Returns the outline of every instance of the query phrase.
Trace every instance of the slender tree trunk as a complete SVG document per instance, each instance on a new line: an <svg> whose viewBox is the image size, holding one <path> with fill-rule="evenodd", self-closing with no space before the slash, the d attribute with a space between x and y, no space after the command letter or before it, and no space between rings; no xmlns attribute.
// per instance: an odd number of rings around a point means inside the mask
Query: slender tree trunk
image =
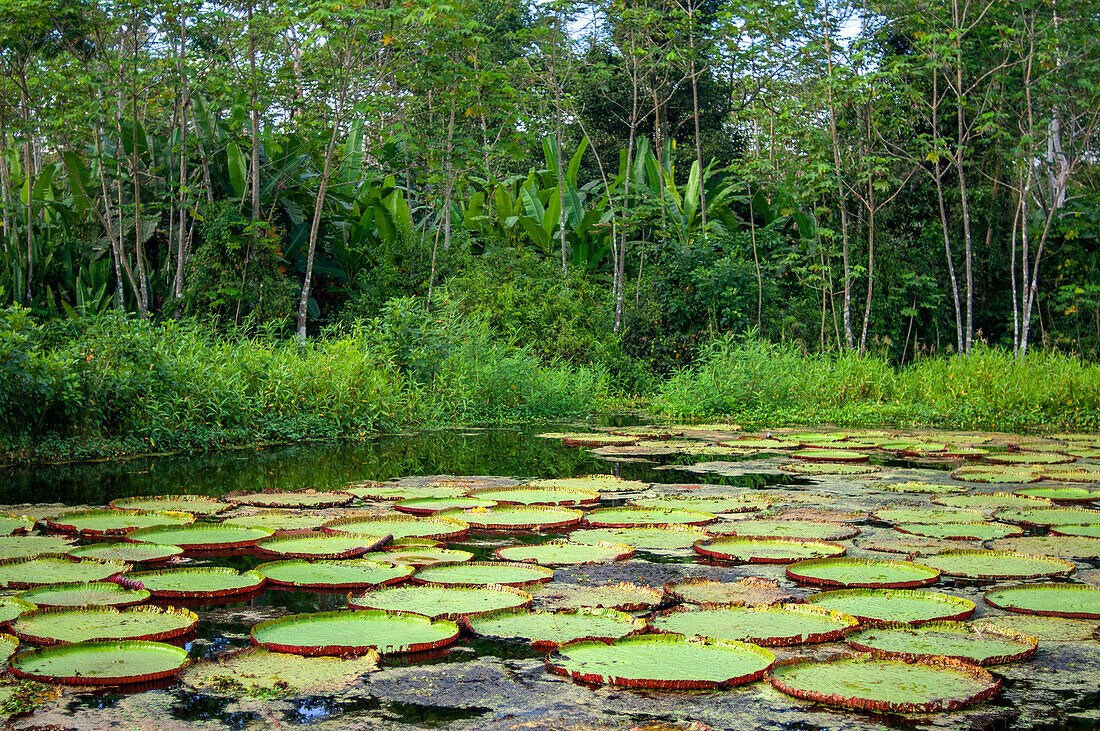
<svg viewBox="0 0 1100 731"><path fill-rule="evenodd" d="M951 246L948 219L944 199L942 184L942 176L938 159L934 164L934 176L937 193L937 198L946 258L953 300L956 326L957 346L957 352L964 353L964 334L958 285Z"/></svg>
<svg viewBox="0 0 1100 731"><path fill-rule="evenodd" d="M296 326L296 336L300 342L304 342L306 338L306 326L308 314L308 303L311 291L313 268L322 215L332 170L341 117L339 110L333 124L330 139L326 150L324 166L314 210L310 231L305 273L299 303Z"/></svg>
<svg viewBox="0 0 1100 731"><path fill-rule="evenodd" d="M694 6L689 6L689 40L691 55L691 77L696 161L699 168L700 179L699 196L702 229L705 233L707 226L707 217L706 194L702 159L699 104L696 65L696 52L694 14ZM759 325L760 315L758 306L758 327ZM755 254L755 241L754 243L754 256Z"/></svg>
<svg viewBox="0 0 1100 731"><path fill-rule="evenodd" d="M856 346L851 321L851 284L849 236L839 144L836 120L836 106L832 89L833 75L833 64L831 54L831 28L826 37L827 75L828 73L827 98L829 110L829 127L834 159L834 173L837 183L838 206L840 207L841 220L843 276L843 301L842 318L846 345L850 350ZM825 23L829 23L827 2L825 8Z"/></svg>
<svg viewBox="0 0 1100 731"><path fill-rule="evenodd" d="M860 356L865 353L868 334L873 292L875 253L874 249L875 237L875 207L873 186L869 180L868 189L868 252L867 287L859 349Z"/></svg>
<svg viewBox="0 0 1100 731"><path fill-rule="evenodd" d="M254 3L250 3L248 11L249 39L249 58L251 81L250 87L251 117L251 153L250 157L251 189L251 215L254 226L258 223L261 216L260 199L259 161L259 117L257 93L256 86L257 82L256 67L256 49L253 22ZM257 239L259 236L258 229L254 228Z"/></svg>
<svg viewBox="0 0 1100 731"><path fill-rule="evenodd" d="M966 299L966 324L964 344L964 352L970 354L973 338L973 255L971 225L963 149L965 136L965 113L962 94L962 60L961 49L958 44L962 41L956 38L956 113L958 142L959 148L956 153L956 160L963 217L965 256Z"/></svg>

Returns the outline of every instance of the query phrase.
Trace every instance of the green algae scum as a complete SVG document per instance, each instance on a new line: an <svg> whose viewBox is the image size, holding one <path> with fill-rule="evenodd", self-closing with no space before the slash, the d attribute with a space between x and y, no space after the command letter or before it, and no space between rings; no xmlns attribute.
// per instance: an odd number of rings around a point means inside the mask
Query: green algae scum
<svg viewBox="0 0 1100 731"><path fill-rule="evenodd" d="M748 435L729 424L605 427L574 423L544 429L468 429L379 438L369 442L9 471L0 516L0 651L8 657L0 698L21 698L12 728L252 728L661 729L1089 728L1100 722L1100 489L1087 478L1100 473L1098 437L895 431L775 430Z"/></svg>

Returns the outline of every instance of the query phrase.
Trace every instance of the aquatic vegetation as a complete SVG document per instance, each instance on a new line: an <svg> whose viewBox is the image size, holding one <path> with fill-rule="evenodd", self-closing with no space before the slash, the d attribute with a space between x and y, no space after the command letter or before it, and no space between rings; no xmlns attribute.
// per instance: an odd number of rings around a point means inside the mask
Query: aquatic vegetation
<svg viewBox="0 0 1100 731"><path fill-rule="evenodd" d="M19 597L40 607L76 607L88 605L122 607L127 607L141 604L150 598L151 593L143 589L132 589L113 582L85 582L81 583L57 584L22 592Z"/></svg>
<svg viewBox="0 0 1100 731"><path fill-rule="evenodd" d="M584 641L608 641L646 631L646 621L614 609L584 607L557 611L530 611L526 609L504 609L466 619L466 627L479 636L504 639L519 639L529 642L536 648L552 649L569 642Z"/></svg>
<svg viewBox="0 0 1100 731"><path fill-rule="evenodd" d="M695 604L715 604L735 606L764 606L793 601L799 597L786 589L780 587L778 581L759 577L745 577L733 582L718 581L705 577L692 577L679 582L665 584L664 591L674 601Z"/></svg>
<svg viewBox="0 0 1100 731"><path fill-rule="evenodd" d="M114 685L149 682L174 675L179 672L187 661L187 652L182 648L158 642L140 641L120 641L116 642L80 642L36 649L18 654L11 661L12 673L17 677L39 681L72 685Z"/></svg>
<svg viewBox="0 0 1100 731"><path fill-rule="evenodd" d="M474 529L500 531L554 530L563 528L580 523L584 514L580 511L568 508L537 505L533 506L505 506L447 511L439 514L440 518L463 522Z"/></svg>
<svg viewBox="0 0 1100 731"><path fill-rule="evenodd" d="M20 640L41 645L51 645L77 642L139 640L162 641L188 634L194 630L198 622L198 616L189 610L169 607L141 606L125 609L109 606L84 606L73 608L45 608L25 613L12 623L11 630Z"/></svg>
<svg viewBox="0 0 1100 731"><path fill-rule="evenodd" d="M433 584L439 586L480 586L499 585L521 587L551 581L554 573L552 569L532 564L512 562L492 562L470 561L461 563L435 564L421 569L412 575L412 580L417 583Z"/></svg>
<svg viewBox="0 0 1100 731"><path fill-rule="evenodd" d="M766 647L821 643L839 640L858 626L858 620L850 615L816 606L801 604L784 604L775 606L749 607L723 607L707 606L697 609L678 607L663 613L651 620L652 627L659 632L747 642Z"/></svg>
<svg viewBox="0 0 1100 731"><path fill-rule="evenodd" d="M1100 619L1100 587L1075 584L1019 584L990 590L984 594L985 601L993 606L1015 612L1069 618Z"/></svg>
<svg viewBox="0 0 1100 731"><path fill-rule="evenodd" d="M831 542L792 538L763 538L732 536L724 536L697 542L694 546L695 551L701 555L713 559L743 563L782 563L787 564L808 559L836 556L843 556L846 550L844 546Z"/></svg>
<svg viewBox="0 0 1100 731"><path fill-rule="evenodd" d="M417 517L398 513L378 516L360 516L341 518L330 521L324 525L324 530L332 533L382 537L388 535L395 539L409 537L452 540L466 533L470 524L456 518L439 516Z"/></svg>
<svg viewBox="0 0 1100 731"><path fill-rule="evenodd" d="M623 528L665 525L703 525L717 521L715 514L698 511L674 508L640 507L610 507L591 510L583 516L584 523L593 527Z"/></svg>
<svg viewBox="0 0 1100 731"><path fill-rule="evenodd" d="M211 598L250 593L261 588L265 577L253 571L242 572L226 567L191 567L177 569L141 572L134 572L120 582L125 588L149 591L154 597L175 598Z"/></svg>
<svg viewBox="0 0 1100 731"><path fill-rule="evenodd" d="M587 505L599 503L600 493L595 490L559 487L517 487L505 488L489 487L470 491L470 496L504 505L510 504L529 505L574 506Z"/></svg>
<svg viewBox="0 0 1100 731"><path fill-rule="evenodd" d="M223 525L248 528L253 527L266 528L274 531L276 535L299 531L309 531L316 530L332 518L322 514L313 514L296 511L266 510L262 512L228 518L223 521Z"/></svg>
<svg viewBox="0 0 1100 731"><path fill-rule="evenodd" d="M214 515L231 509L233 504L202 495L164 495L160 496L119 498L109 502L111 508L122 510L131 510L149 512L182 512L200 515Z"/></svg>
<svg viewBox="0 0 1100 731"><path fill-rule="evenodd" d="M32 559L14 559L0 560L0 585L9 589L26 589L56 584L103 581L112 579L130 570L130 564L117 561L105 561L91 558L79 559L64 555L45 554Z"/></svg>
<svg viewBox="0 0 1100 731"><path fill-rule="evenodd" d="M630 612L647 610L660 604L665 596L661 590L628 582L599 585L584 585L559 583L555 582L532 588L532 596L541 606L562 609L584 607L605 607Z"/></svg>
<svg viewBox="0 0 1100 731"><path fill-rule="evenodd" d="M923 562L949 576L979 580L1025 579L1068 575L1074 571L1076 567L1072 563L1055 557L1024 554L1007 551L967 550L958 550L945 552L921 558Z"/></svg>
<svg viewBox="0 0 1100 731"><path fill-rule="evenodd" d="M64 553L75 558L92 558L102 560L135 563L158 563L170 560L183 554L183 549L177 546L152 543L132 542L122 543L94 543L70 549Z"/></svg>
<svg viewBox="0 0 1100 731"><path fill-rule="evenodd" d="M862 622L876 624L893 622L914 623L949 620L960 620L968 618L975 610L975 603L965 598L939 593L900 589L859 589L820 592L807 598L809 603L843 612L856 617Z"/></svg>
<svg viewBox="0 0 1100 731"><path fill-rule="evenodd" d="M225 496L234 503L247 506L278 508L311 508L315 509L341 506L349 503L357 497L353 494L342 492L319 492L311 490L290 491L278 490L265 490L260 492L244 493L231 493Z"/></svg>
<svg viewBox="0 0 1100 731"><path fill-rule="evenodd" d="M127 540L176 546L185 550L194 550L201 551L251 547L274 534L274 530L269 528L203 524L175 527L167 526L157 526L133 530L127 534Z"/></svg>
<svg viewBox="0 0 1100 731"><path fill-rule="evenodd" d="M921 536L952 540L988 540L1022 535L1024 531L1018 526L980 521L957 523L901 523L894 526L896 531Z"/></svg>
<svg viewBox="0 0 1100 731"><path fill-rule="evenodd" d="M273 585L307 589L358 589L382 586L402 582L414 572L413 566L398 565L361 559L325 560L311 560L291 559L261 564L252 569Z"/></svg>
<svg viewBox="0 0 1100 731"><path fill-rule="evenodd" d="M185 685L205 693L216 695L264 697L297 695L304 696L331 695L352 689L378 668L381 657L376 651L352 657L310 657L286 653L274 653L262 647L251 647L223 655L216 660L195 663L184 670L180 678Z"/></svg>
<svg viewBox="0 0 1100 731"><path fill-rule="evenodd" d="M853 649L912 660L922 657L943 656L984 666L1021 661L1034 655L1038 646L1038 639L1017 631L989 624L978 627L960 622L929 622L915 626L903 623L886 624L862 630L847 636L846 641Z"/></svg>
<svg viewBox="0 0 1100 731"><path fill-rule="evenodd" d="M268 538L256 544L256 552L261 555L291 558L320 559L330 559L353 558L377 549L389 540L389 535L376 536L355 534L326 534L306 531Z"/></svg>
<svg viewBox="0 0 1100 731"><path fill-rule="evenodd" d="M939 578L940 572L937 568L906 561L887 561L841 557L803 560L786 566L786 575L793 580L824 585L857 588L911 588L925 586L933 583Z"/></svg>
<svg viewBox="0 0 1100 731"><path fill-rule="evenodd" d="M604 542L626 544L646 551L671 551L689 549L698 541L710 538L709 533L701 528L688 525L663 525L659 526L619 528L598 528L573 531L569 537L573 542L593 545Z"/></svg>
<svg viewBox="0 0 1100 731"><path fill-rule="evenodd" d="M601 542L591 544L575 543L565 540L556 540L536 545L521 545L498 548L493 553L502 560L528 562L544 565L567 565L608 563L628 558L634 554L634 547L622 543Z"/></svg>
<svg viewBox="0 0 1100 731"><path fill-rule="evenodd" d="M365 654L373 650L385 655L418 652L442 647L455 641L460 630L452 620L432 619L418 614L380 610L357 610L298 614L260 623L253 627L251 633L254 643L272 651L311 656L316 655L340 656Z"/></svg>
<svg viewBox="0 0 1100 731"><path fill-rule="evenodd" d="M409 585L372 591L361 594L348 594L348 606L354 609L374 609L401 612L413 612L437 619L457 619L463 617L477 617L500 610L526 608L532 604L532 596L525 591L514 587L500 585L478 586L440 586L428 584L424 585Z"/></svg>
<svg viewBox="0 0 1100 731"><path fill-rule="evenodd" d="M707 530L714 534L756 537L777 537L837 541L850 539L860 533L860 528L846 524L821 520L776 518L778 519L751 519L720 523L708 526Z"/></svg>

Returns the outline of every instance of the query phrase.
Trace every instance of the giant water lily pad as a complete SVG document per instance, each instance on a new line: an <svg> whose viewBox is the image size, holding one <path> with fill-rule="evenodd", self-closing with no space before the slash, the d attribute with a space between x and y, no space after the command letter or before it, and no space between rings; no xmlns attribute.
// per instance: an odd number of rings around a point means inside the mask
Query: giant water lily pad
<svg viewBox="0 0 1100 731"><path fill-rule="evenodd" d="M638 441L640 437L618 436L607 433L594 433L572 432L570 433L551 433L537 435L546 438L559 438L564 446L583 447L596 447L608 445L619 445L632 444Z"/></svg>
<svg viewBox="0 0 1100 731"><path fill-rule="evenodd" d="M330 696L355 689L361 685L368 674L378 669L380 657L375 651L348 658L328 657L308 657L286 653L273 653L262 647L252 647L224 655L213 662L199 662L188 667L181 676L181 681L186 685L207 695L246 695L262 697L275 696Z"/></svg>
<svg viewBox="0 0 1100 731"><path fill-rule="evenodd" d="M772 686L789 696L853 709L902 713L950 711L979 702L995 695L1000 690L1000 682L984 669L949 658L924 658L913 660L875 657L869 653L834 658L822 663L802 658L777 666L769 676Z"/></svg>
<svg viewBox="0 0 1100 731"><path fill-rule="evenodd" d="M984 464L982 465L967 465L953 471L950 475L955 479L966 482L1001 484L1013 484L1037 482L1042 479L1042 474L1038 469L1024 466Z"/></svg>
<svg viewBox="0 0 1100 731"><path fill-rule="evenodd" d="M759 679L775 662L775 656L765 649L739 642L693 638L671 635L642 635L625 638L609 643L583 641L564 645L546 661L549 670L587 682L617 685L627 687L678 690L713 688L743 684Z"/></svg>
<svg viewBox="0 0 1100 731"><path fill-rule="evenodd" d="M558 540L535 545L522 545L503 547L495 550L495 555L502 560L528 562L544 565L559 565L607 563L628 558L634 553L634 548L628 545L605 542L586 544Z"/></svg>
<svg viewBox="0 0 1100 731"><path fill-rule="evenodd" d="M954 541L930 538L908 534L904 534L897 537L879 537L856 542L859 547L868 550L884 552L905 554L909 556L915 556L933 554L944 551L957 549L959 544Z"/></svg>
<svg viewBox="0 0 1100 731"><path fill-rule="evenodd" d="M331 520L331 516L294 511L280 511L271 510L258 513L226 519L222 524L229 526L250 528L255 527L273 530L276 534L283 533L314 530L319 528L325 523Z"/></svg>
<svg viewBox="0 0 1100 731"><path fill-rule="evenodd" d="M337 534L303 533L268 538L256 544L257 553L264 555L291 558L334 559L356 557L378 548L389 540L387 535L380 536Z"/></svg>
<svg viewBox="0 0 1100 731"><path fill-rule="evenodd" d="M912 659L930 656L944 656L984 666L1014 662L1029 658L1036 652L1038 644L1036 638L1010 629L988 625L980 628L961 622L931 622L916 626L900 623L894 623L864 629L847 637L847 642L853 649Z"/></svg>
<svg viewBox="0 0 1100 731"><path fill-rule="evenodd" d="M719 581L706 577L692 577L676 583L669 583L664 586L665 593L675 601L696 604L717 604L735 606L765 606L785 602L790 602L800 598L795 594L780 587L778 581L760 577L744 577L736 581Z"/></svg>
<svg viewBox="0 0 1100 731"><path fill-rule="evenodd" d="M93 543L66 551L67 555L77 558L92 558L101 560L118 561L134 563L150 563L166 561L182 554L184 550L177 546L148 543L121 542L119 543Z"/></svg>
<svg viewBox="0 0 1100 731"><path fill-rule="evenodd" d="M121 581L125 587L135 589L145 589L155 597L178 598L208 598L228 596L253 592L261 588L265 577L253 571L242 572L226 567L212 567L208 566L159 571L135 572Z"/></svg>
<svg viewBox="0 0 1100 731"><path fill-rule="evenodd" d="M985 593L984 597L986 602L999 608L1022 613L1071 618L1100 619L1100 587L1079 584L1056 583L1052 584L1022 584L996 588Z"/></svg>
<svg viewBox="0 0 1100 731"><path fill-rule="evenodd" d="M992 453L985 456L986 461L994 464L1015 465L1040 465L1063 464L1073 462L1076 458L1072 456L1053 452L1025 451L1014 452Z"/></svg>
<svg viewBox="0 0 1100 731"><path fill-rule="evenodd" d="M858 620L850 615L816 606L797 604L786 604L780 606L750 607L705 607L701 609L689 609L679 608L665 613L652 620L652 625L657 631L748 642L763 646L784 646L807 643L820 643L838 640L858 625Z"/></svg>
<svg viewBox="0 0 1100 731"><path fill-rule="evenodd" d="M405 486L371 484L346 488L342 491L364 499L394 501L407 499L456 497L464 495L468 488L458 485Z"/></svg>
<svg viewBox="0 0 1100 731"><path fill-rule="evenodd" d="M967 495L956 495L945 497L936 497L931 501L936 504L965 509L990 510L1005 508L1050 507L1053 503L1049 500L1018 495L1011 493L996 492L992 493L978 493Z"/></svg>
<svg viewBox="0 0 1100 731"><path fill-rule="evenodd" d="M842 545L830 542L788 538L759 538L735 536L723 536L698 542L694 546L695 551L701 555L714 559L748 563L790 563L807 559L844 555L846 549Z"/></svg>
<svg viewBox="0 0 1100 731"><path fill-rule="evenodd" d="M1076 468L1062 467L1053 467L1044 469L1043 475L1048 479L1060 481L1100 483L1100 470L1096 469L1090 469L1083 467Z"/></svg>
<svg viewBox="0 0 1100 731"><path fill-rule="evenodd" d="M0 633L0 663L6 664L10 657L15 653L19 646L20 642L17 638L9 634L4 633Z"/></svg>
<svg viewBox="0 0 1100 731"><path fill-rule="evenodd" d="M814 462L865 462L869 459L869 455L864 453L849 450L843 449L808 449L792 452L791 456L803 460Z"/></svg>
<svg viewBox="0 0 1100 731"><path fill-rule="evenodd" d="M36 609L36 605L31 602L21 598L13 596L0 597L0 628L5 627L23 613Z"/></svg>
<svg viewBox="0 0 1100 731"><path fill-rule="evenodd" d="M42 682L72 685L112 685L149 682L174 675L187 663L187 652L182 648L158 642L138 641L84 642L60 645L21 653L12 659L12 672L17 677Z"/></svg>
<svg viewBox="0 0 1100 731"><path fill-rule="evenodd" d="M1051 533L1060 536L1069 536L1085 538L1093 538L1100 539L1100 522L1088 524L1069 524L1061 525L1051 529Z"/></svg>
<svg viewBox="0 0 1100 731"><path fill-rule="evenodd" d="M552 530L566 527L579 523L583 515L581 511L568 508L545 506L501 506L490 508L478 508L441 513L440 517L455 519L466 522L472 528L482 530L509 531Z"/></svg>
<svg viewBox="0 0 1100 731"><path fill-rule="evenodd" d="M4 513L0 513L0 536L9 536L16 533L24 533L32 529L37 521L33 518L28 516Z"/></svg>
<svg viewBox="0 0 1100 731"><path fill-rule="evenodd" d="M1016 613L1014 614L987 617L971 622L978 629L993 627L1010 630L1034 637L1044 646L1049 643L1076 642L1094 639L1100 628L1095 620L1084 620Z"/></svg>
<svg viewBox="0 0 1100 731"><path fill-rule="evenodd" d="M596 490L546 487L521 487L508 488L485 488L471 491L470 495L475 498L492 501L501 504L566 506L595 504L599 502L600 494Z"/></svg>
<svg viewBox="0 0 1100 731"><path fill-rule="evenodd" d="M415 613L434 618L457 619L461 617L475 617L499 610L525 608L531 605L533 597L525 591L512 587L497 585L482 587L460 586L450 587L430 585L408 585L372 591L357 595L348 595L348 606L357 609L373 609Z"/></svg>
<svg viewBox="0 0 1100 731"><path fill-rule="evenodd" d="M1100 522L1100 510L1096 510L1081 508L1003 508L994 512L994 519L1027 525L1050 526L1096 522Z"/></svg>
<svg viewBox="0 0 1100 731"><path fill-rule="evenodd" d="M1023 535L1023 529L1018 526L980 521L974 522L926 524L922 523L902 523L895 526L896 531L921 536L951 540L988 540Z"/></svg>
<svg viewBox="0 0 1100 731"><path fill-rule="evenodd" d="M855 588L911 588L929 585L939 578L940 572L937 568L905 561L886 561L852 558L825 558L801 561L788 566L785 573L789 579L810 583Z"/></svg>
<svg viewBox="0 0 1100 731"><path fill-rule="evenodd" d="M273 490L266 490L261 492L241 493L231 493L225 497L239 504L259 507L298 508L325 508L341 506L350 503L357 496L344 492L321 492L310 490L293 491Z"/></svg>
<svg viewBox="0 0 1100 731"><path fill-rule="evenodd" d="M707 530L716 534L758 537L775 537L835 541L849 539L860 533L860 529L846 524L816 520L780 519L750 519L719 523L708 526Z"/></svg>
<svg viewBox="0 0 1100 731"><path fill-rule="evenodd" d="M612 475L588 475L583 477L565 478L554 478L534 480L527 483L527 487L538 488L556 488L595 491L600 493L613 492L642 491L649 488L650 483L637 481L625 480Z"/></svg>
<svg viewBox="0 0 1100 731"><path fill-rule="evenodd" d="M1020 488L1014 491L1016 494L1031 497L1045 498L1059 503L1064 502L1068 503L1085 502L1100 499L1100 490L1071 486L1037 486L1033 487Z"/></svg>
<svg viewBox="0 0 1100 731"><path fill-rule="evenodd" d="M368 560L405 566L420 567L440 563L450 563L468 561L474 558L473 552L427 546L406 546L389 550L373 552L365 554L361 557Z"/></svg>
<svg viewBox="0 0 1100 731"><path fill-rule="evenodd" d="M325 523L324 530L334 533L371 536L381 536L390 535L394 539L413 537L446 540L453 540L464 534L469 528L469 524L461 520L442 516L420 517L398 514L341 518Z"/></svg>
<svg viewBox="0 0 1100 731"><path fill-rule="evenodd" d="M233 504L202 495L165 495L159 496L121 498L113 500L109 503L110 507L115 509L160 512L185 512L194 514L211 515L223 512L232 508Z"/></svg>
<svg viewBox="0 0 1100 731"><path fill-rule="evenodd" d="M799 463L784 463L778 465L778 469L787 472L804 475L848 475L852 476L870 474L881 471L882 466L864 463L827 462L812 462L808 461Z"/></svg>
<svg viewBox="0 0 1100 731"><path fill-rule="evenodd" d="M591 511L584 516L584 523L597 527L616 527L620 528L675 524L682 525L703 525L718 520L716 515L699 511L668 508L625 507L614 507L610 508L599 508Z"/></svg>
<svg viewBox="0 0 1100 731"><path fill-rule="evenodd" d="M602 608L580 608L558 612L519 610L501 610L468 620L468 627L477 635L486 637L525 640L538 648L555 648L565 643L583 640L611 640L642 632L646 629L646 622L618 610Z"/></svg>
<svg viewBox="0 0 1100 731"><path fill-rule="evenodd" d="M24 589L56 584L100 581L109 579L130 570L130 565L122 562L91 559L77 559L63 555L45 555L31 559L16 559L0 561L0 586L11 589Z"/></svg>
<svg viewBox="0 0 1100 731"><path fill-rule="evenodd" d="M922 523L926 524L941 523L964 523L980 521L984 518L980 511L943 508L887 508L875 512L874 516L877 520L888 523Z"/></svg>
<svg viewBox="0 0 1100 731"><path fill-rule="evenodd" d="M52 585L23 592L19 596L39 607L76 607L89 605L123 607L133 606L148 600L151 594L145 590L130 589L113 582L89 582Z"/></svg>
<svg viewBox="0 0 1100 731"><path fill-rule="evenodd" d="M550 581L553 577L553 570L545 567L530 564L507 562L464 562L462 563L437 564L418 570L412 577L414 582L446 586L486 586L495 584L520 587Z"/></svg>
<svg viewBox="0 0 1100 731"><path fill-rule="evenodd" d="M883 490L891 492L936 494L964 492L967 488L965 486L931 483L920 481L908 481L906 482L892 483L881 486Z"/></svg>
<svg viewBox="0 0 1100 731"><path fill-rule="evenodd" d="M135 529L159 526L174 526L187 525L194 522L195 517L192 513L163 511L159 512L130 510L83 510L63 513L46 521L51 529L63 532L76 533L88 537L111 536L122 536Z"/></svg>
<svg viewBox="0 0 1100 731"><path fill-rule="evenodd" d="M589 585L567 584L556 582L542 585L532 590L532 596L540 607L562 609L584 607L603 607L616 609L622 611L641 611L657 606L662 602L663 594L661 590L628 582L623 582L606 585Z"/></svg>
<svg viewBox="0 0 1100 731"><path fill-rule="evenodd" d="M410 653L435 649L448 645L458 638L459 628L452 620L434 620L419 614L378 610L345 610L341 611L298 614L260 623L252 628L251 635L254 643L272 651L304 655L329 655L334 656L363 654L371 650L384 654Z"/></svg>
<svg viewBox="0 0 1100 731"><path fill-rule="evenodd" d="M583 543L593 545L604 542L627 544L639 549L650 551L669 551L689 549L698 541L708 538L709 534L701 528L679 525L659 527L606 528L579 530L570 534L570 540L576 543Z"/></svg>
<svg viewBox="0 0 1100 731"><path fill-rule="evenodd" d="M1100 538L1058 535L1053 532L1046 536L1024 536L991 541L987 544L990 549L1001 551L1010 551L1020 553L1053 556L1066 559L1100 559Z"/></svg>
<svg viewBox="0 0 1100 731"><path fill-rule="evenodd" d="M781 439L747 436L746 437L730 440L723 440L718 442L718 445L753 449L780 450L792 449L800 447L802 443L798 440L788 439Z"/></svg>
<svg viewBox="0 0 1100 731"><path fill-rule="evenodd" d="M259 564L253 571L265 577L270 584L274 585L314 589L346 589L375 587L401 582L413 573L413 567L359 559L306 561L300 558Z"/></svg>
<svg viewBox="0 0 1100 731"><path fill-rule="evenodd" d="M163 526L137 529L127 534L127 540L177 546L185 550L221 550L254 546L263 539L271 537L275 532L269 528L200 524L175 527Z"/></svg>
<svg viewBox="0 0 1100 731"><path fill-rule="evenodd" d="M921 558L923 562L949 576L979 580L1023 579L1067 575L1074 571L1075 567L1072 563L1058 558L1017 553L1006 551L959 550L945 552Z"/></svg>
<svg viewBox="0 0 1100 731"><path fill-rule="evenodd" d="M198 622L198 615L185 609L142 606L125 609L107 606L85 606L74 608L41 609L24 614L11 625L12 632L23 641L36 644L49 645L75 642L137 640L161 641L185 635L194 630Z"/></svg>
<svg viewBox="0 0 1100 731"><path fill-rule="evenodd" d="M0 561L9 559L32 558L45 555L65 553L74 546L75 542L68 537L26 535L28 536L0 536Z"/></svg>
<svg viewBox="0 0 1100 731"><path fill-rule="evenodd" d="M752 512L768 508L772 504L769 499L761 495L735 494L701 497L695 497L682 494L664 494L655 497L634 499L629 501L632 506L643 508L676 509L701 512L711 514Z"/></svg>
<svg viewBox="0 0 1100 731"><path fill-rule="evenodd" d="M429 515L443 511L456 510L463 510L471 508L487 508L497 506L496 501L465 496L458 497L438 498L416 498L397 501L394 505L395 510L414 515Z"/></svg>
<svg viewBox="0 0 1100 731"><path fill-rule="evenodd" d="M939 593L899 589L859 589L821 592L807 598L808 603L851 614L866 623L877 624L892 622L915 623L948 620L960 620L968 618L975 610L975 603L965 598Z"/></svg>

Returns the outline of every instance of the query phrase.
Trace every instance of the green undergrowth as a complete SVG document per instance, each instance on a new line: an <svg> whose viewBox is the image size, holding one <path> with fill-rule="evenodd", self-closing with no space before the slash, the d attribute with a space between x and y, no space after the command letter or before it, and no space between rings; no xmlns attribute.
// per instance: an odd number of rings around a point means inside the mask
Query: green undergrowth
<svg viewBox="0 0 1100 731"><path fill-rule="evenodd" d="M780 426L830 423L842 426L926 426L1007 431L1038 431L1062 428L1090 431L1100 429L1100 366L1052 351L1035 351L1020 359L1003 350L978 345L969 356L928 357L899 369L882 358L851 353L814 355L787 344L774 344L755 339L726 337L712 342L695 363L675 373L659 386L650 406L655 415L678 420L732 418L747 426Z"/></svg>

